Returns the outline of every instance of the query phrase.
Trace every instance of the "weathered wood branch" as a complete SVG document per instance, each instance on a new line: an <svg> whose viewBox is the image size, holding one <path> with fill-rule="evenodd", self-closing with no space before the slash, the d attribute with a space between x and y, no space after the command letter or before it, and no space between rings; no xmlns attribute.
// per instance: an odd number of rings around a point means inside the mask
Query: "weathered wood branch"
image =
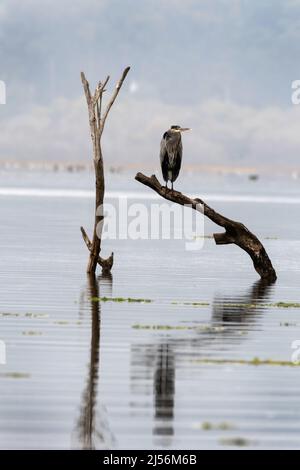
<svg viewBox="0 0 300 470"><path fill-rule="evenodd" d="M89 105L91 99L91 95L88 81L86 79L84 72L81 72L81 79L83 86L86 98L87 104Z"/></svg>
<svg viewBox="0 0 300 470"><path fill-rule="evenodd" d="M110 110L119 92L128 73L130 69L130 67L127 67L123 72L123 73L119 81L116 86L115 90L107 106L102 119L101 120L101 133L102 133L104 128L105 122L109 113Z"/></svg>
<svg viewBox="0 0 300 470"><path fill-rule="evenodd" d="M89 84L83 72L81 72L81 79L86 99L88 110L91 137L93 146L93 155L95 174L95 217L93 235L92 241L90 241L85 231L82 228L82 234L90 254L87 269L87 273L95 273L97 264L101 265L103 271L110 271L113 264L113 254L106 260L100 257L101 245L101 239L103 223L103 207L105 188L105 184L102 152L101 145L101 137L104 129L104 125L109 112L120 90L130 68L128 66L124 71L121 77L102 117L102 99L105 88L109 80L109 75L103 82L99 82L95 90L94 94L91 94Z"/></svg>
<svg viewBox="0 0 300 470"><path fill-rule="evenodd" d="M97 262L102 268L103 272L106 273L110 272L113 265L114 257L114 253L111 253L110 257L106 259L104 259L99 256ZM91 252L92 248L92 244L84 228L80 227L83 239L89 251Z"/></svg>
<svg viewBox="0 0 300 470"><path fill-rule="evenodd" d="M105 87L108 82L110 78L108 75L107 77L103 84L102 85L101 81L100 81L97 88L96 88L93 100L95 105L102 96L102 94L105 90Z"/></svg>
<svg viewBox="0 0 300 470"><path fill-rule="evenodd" d="M257 237L253 233L249 231L247 227L241 223L230 219L217 212L200 199L192 199L177 191L173 191L161 185L155 175L148 177L138 172L135 179L153 190L165 199L178 204L188 206L202 213L216 224L224 228L226 232L214 234L214 238L217 245L226 244L235 244L248 253L252 260L255 269L262 279L272 282L276 280L277 276L272 264L264 247Z"/></svg>

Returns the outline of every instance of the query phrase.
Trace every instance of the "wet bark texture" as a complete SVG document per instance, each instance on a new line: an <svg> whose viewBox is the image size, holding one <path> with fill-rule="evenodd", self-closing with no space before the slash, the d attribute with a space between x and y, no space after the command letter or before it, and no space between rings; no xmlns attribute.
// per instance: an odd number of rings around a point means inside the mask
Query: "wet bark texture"
<svg viewBox="0 0 300 470"><path fill-rule="evenodd" d="M83 227L81 227L82 236L90 253L87 268L87 273L95 273L98 263L104 272L109 272L113 264L113 252L107 260L100 257L101 245L101 236L104 219L103 212L103 205L105 189L105 185L103 161L103 157L101 147L101 139L107 117L114 102L131 67L127 67L124 71L103 113L102 112L102 99L105 88L109 80L109 75L102 84L100 81L94 93L92 96L89 85L83 72L81 72L81 79L83 86L87 103L91 136L93 147L93 155L95 174L95 217L93 235L91 242Z"/></svg>
<svg viewBox="0 0 300 470"><path fill-rule="evenodd" d="M253 233L249 231L247 227L241 223L230 219L217 212L200 199L192 199L177 191L173 191L160 184L155 175L148 177L138 172L135 179L141 183L149 187L164 198L172 202L182 205L186 205L202 213L216 224L224 228L226 232L213 234L216 245L231 244L235 244L248 253L252 260L255 269L261 278L269 282L275 282L277 276L270 259L264 247L260 241Z"/></svg>

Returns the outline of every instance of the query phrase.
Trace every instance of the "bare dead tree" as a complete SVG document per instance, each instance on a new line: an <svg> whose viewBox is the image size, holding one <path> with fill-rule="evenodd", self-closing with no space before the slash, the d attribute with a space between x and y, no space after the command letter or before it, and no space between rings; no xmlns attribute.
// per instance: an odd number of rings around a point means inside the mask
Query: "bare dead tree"
<svg viewBox="0 0 300 470"><path fill-rule="evenodd" d="M103 158L101 146L101 139L104 129L106 120L112 106L131 67L127 67L124 71L103 113L102 110L102 99L105 88L109 80L109 75L103 82L99 82L93 95L91 94L89 84L83 72L81 72L81 79L83 86L87 103L91 136L93 147L93 155L95 174L95 216L93 237L91 242L83 227L81 227L82 235L90 254L87 269L87 273L95 273L98 263L102 268L103 272L110 272L113 264L113 252L107 260L100 257L101 245L101 237L104 218L103 213L103 205L105 189L105 184L103 162Z"/></svg>
<svg viewBox="0 0 300 470"><path fill-rule="evenodd" d="M252 233L241 223L227 218L215 211L199 198L193 199L177 191L173 191L160 184L155 175L148 177L138 172L135 179L141 183L149 187L165 199L178 204L188 206L202 213L216 224L224 228L226 232L214 234L214 238L217 245L228 244L235 244L248 253L252 260L255 269L261 278L269 282L275 282L277 276L272 264L264 247L257 237Z"/></svg>

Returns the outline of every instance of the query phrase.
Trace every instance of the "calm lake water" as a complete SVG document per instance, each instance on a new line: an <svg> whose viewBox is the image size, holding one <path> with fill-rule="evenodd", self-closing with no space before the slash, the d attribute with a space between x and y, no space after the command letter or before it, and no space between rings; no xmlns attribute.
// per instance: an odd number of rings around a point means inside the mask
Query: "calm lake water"
<svg viewBox="0 0 300 470"><path fill-rule="evenodd" d="M299 302L300 269L300 180L262 177L257 181L249 181L246 176L229 176L185 175L178 181L177 188L202 197L223 214L245 223L263 242L277 271L278 281L272 287L261 284L248 256L235 246L216 246L212 238L204 238L203 248L198 251L186 251L183 240L104 240L103 257L114 251L115 261L111 278L89 279L85 272L88 253L78 229L82 224L91 235L93 216L93 175L88 173L65 174L12 172L1 171L0 179L1 241L0 245L1 275L0 340L6 344L6 364L0 365L0 448L5 449L135 449L300 448L300 368L289 366L293 354L292 343L300 339L300 308L278 306L278 302L292 303ZM133 180L134 174L107 176L107 200L117 207L119 195L148 206L155 201L153 192ZM94 301L94 297L148 299L147 303L134 302ZM222 229L205 220L205 232L207 236ZM250 362L257 357L259 364Z"/></svg>

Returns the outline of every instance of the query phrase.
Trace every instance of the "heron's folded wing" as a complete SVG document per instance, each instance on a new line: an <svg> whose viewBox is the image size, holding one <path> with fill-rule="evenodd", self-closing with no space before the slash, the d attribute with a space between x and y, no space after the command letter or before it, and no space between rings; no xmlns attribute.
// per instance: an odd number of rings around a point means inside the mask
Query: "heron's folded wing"
<svg viewBox="0 0 300 470"><path fill-rule="evenodd" d="M172 172L173 170L173 180L174 182L177 178L179 174L181 168L182 156L182 145L181 141L180 141L177 147L174 160L173 163Z"/></svg>
<svg viewBox="0 0 300 470"><path fill-rule="evenodd" d="M163 136L161 141L160 148L160 160L163 177L166 182L168 179L168 175L169 159L166 147L166 141Z"/></svg>

